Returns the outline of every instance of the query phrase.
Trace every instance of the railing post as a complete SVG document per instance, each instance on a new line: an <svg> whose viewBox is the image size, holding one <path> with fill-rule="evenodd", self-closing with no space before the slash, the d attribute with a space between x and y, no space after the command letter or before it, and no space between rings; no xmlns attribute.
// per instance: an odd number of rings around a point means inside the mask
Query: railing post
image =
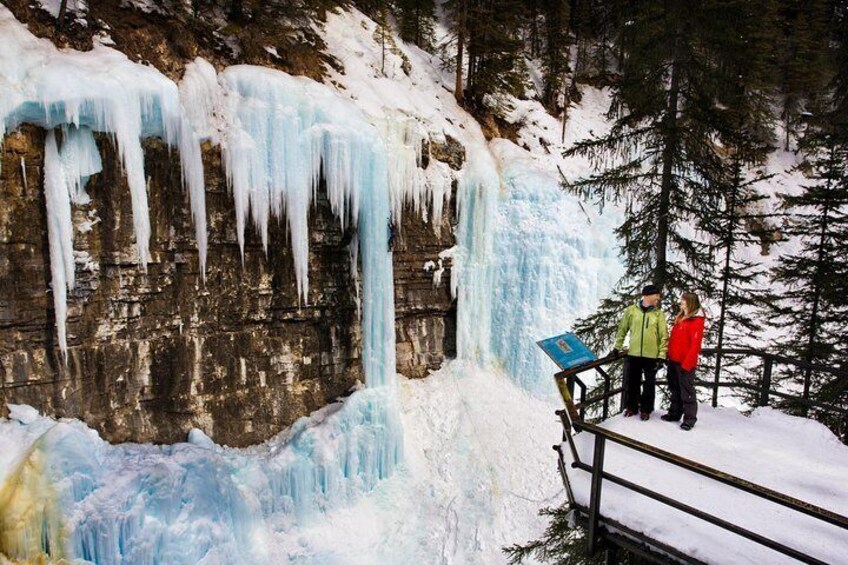
<svg viewBox="0 0 848 565"><path fill-rule="evenodd" d="M810 398L810 390L811 374L812 372L810 368L807 368L804 373L803 399L807 402ZM802 409L802 415L807 418L809 411L809 405L805 403Z"/></svg>
<svg viewBox="0 0 848 565"><path fill-rule="evenodd" d="M771 356L766 355L764 358L763 371L760 391L759 406L768 406L770 393L772 373L773 361Z"/></svg>
<svg viewBox="0 0 848 565"><path fill-rule="evenodd" d="M580 407L579 414L581 421L585 421L586 417L586 405L585 403L586 389L585 385L580 387L581 392L580 397Z"/></svg>
<svg viewBox="0 0 848 565"><path fill-rule="evenodd" d="M588 522L588 550L590 555L595 555L598 549L599 520L600 514L601 493L605 444L605 437L597 434L595 438L594 453L592 465L592 473Z"/></svg>
<svg viewBox="0 0 848 565"><path fill-rule="evenodd" d="M721 366L722 356L722 351L719 347L716 352L716 364L714 374L714 378L712 400L712 407L715 408L717 407L718 399L718 391L719 387Z"/></svg>

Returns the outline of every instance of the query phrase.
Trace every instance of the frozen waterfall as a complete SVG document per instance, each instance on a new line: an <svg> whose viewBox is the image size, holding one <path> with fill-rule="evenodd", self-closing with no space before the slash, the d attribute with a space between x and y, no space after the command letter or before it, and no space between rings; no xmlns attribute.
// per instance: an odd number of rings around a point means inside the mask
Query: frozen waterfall
<svg viewBox="0 0 848 565"><path fill-rule="evenodd" d="M420 169L423 144L430 132L411 115L391 111L371 117L327 86L270 69L240 65L219 72L202 58L189 65L179 86L154 69L130 62L124 55L100 45L88 53L56 50L49 41L34 38L0 5L0 33L10 41L0 56L0 136L26 122L46 128L45 179L52 283L60 348L66 352L66 295L74 286L72 205L87 201L86 180L102 168L97 143L115 142L131 193L138 260L146 266L150 233L142 139L155 136L178 148L184 186L189 194L202 274L206 263L206 217L201 140L221 149L243 254L245 230L256 229L266 247L289 243L269 240L268 223L285 218L293 252L299 302L309 303L309 215L321 183L340 225L356 229L350 253L354 274L361 263L362 359L367 386L341 402L323 408L263 445L241 450L218 446L196 429L187 443L167 446L107 444L81 422L55 421L13 406L13 421L0 424L0 445L27 446L0 466L0 549L14 559L40 555L99 563L270 562L262 537L314 522L326 511L347 504L393 474L403 460L403 433L395 385L395 322L392 256L387 247L389 221L400 221L405 204L439 227L453 178L458 181L456 247L442 253L453 258L451 287L458 301L457 340L459 357L487 367L501 367L524 388L540 392L551 375L532 342L560 330L603 294L617 274L617 260L597 230L568 220L579 214L574 201L560 193L556 179L522 157L523 151L508 142L485 143L480 132L467 134L465 167L454 175L443 162Z"/></svg>
<svg viewBox="0 0 848 565"><path fill-rule="evenodd" d="M614 241L614 212L605 217L583 209L575 198L563 193L556 177L531 159L524 150L507 140L495 140L488 151L472 153L462 179L458 196L459 220L452 286L458 300L457 343L460 358L486 366L502 368L512 380L529 391L545 395L555 392L551 376L557 368L534 343L539 340L570 330L573 322L594 307L620 277L621 269Z"/></svg>

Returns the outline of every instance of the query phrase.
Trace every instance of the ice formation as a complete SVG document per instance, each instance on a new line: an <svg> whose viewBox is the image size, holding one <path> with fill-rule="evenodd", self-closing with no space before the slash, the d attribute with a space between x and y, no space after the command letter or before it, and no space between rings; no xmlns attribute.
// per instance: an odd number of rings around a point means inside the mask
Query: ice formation
<svg viewBox="0 0 848 565"><path fill-rule="evenodd" d="M51 269L52 285L56 323L60 350L66 356L67 345L65 321L67 315L66 304L67 292L74 289L73 225L71 215L71 191L65 169L63 168L54 133L51 129L46 136L44 163L44 182Z"/></svg>
<svg viewBox="0 0 848 565"><path fill-rule="evenodd" d="M439 254L433 283L439 285L447 261L451 260L451 288L458 300L458 351L460 358L489 367L504 367L513 380L532 390L550 373L542 370L531 341L562 329L562 321L603 293L609 263L581 265L593 245L608 246L591 233L577 232L562 216L575 214L552 178L516 156L518 148L487 144L473 120L450 132L461 137L467 151L464 169L455 175L446 164L431 159L427 170L420 169L428 128L406 111L392 110L369 116L329 87L274 70L238 65L219 72L202 58L189 65L179 86L149 67L133 64L121 54L99 45L91 52L58 51L48 42L35 39L0 6L0 32L11 40L0 56L0 134L26 122L46 127L45 172L51 268L59 341L65 352L65 296L74 283L72 204L86 202L85 179L101 169L95 131L115 140L131 192L138 254L142 266L148 259L149 226L141 139L154 135L179 148L183 181L189 193L202 273L206 262L206 227L201 140L220 147L234 203L239 241L243 252L245 229L257 229L265 246L286 244L268 240L268 222L285 217L293 252L299 300L309 303L309 213L322 180L332 209L344 228L355 230L350 248L352 273L362 273L363 366L368 388L297 423L290 430L264 445L242 451L219 447L197 429L186 444L163 447L133 445L109 446L81 424L37 419L12 432L35 436L19 442L32 447L0 472L0 533L3 550L15 557L44 553L100 563L269 562L262 536L308 522L335 505L343 505L391 474L402 459L403 439L395 390L395 331L392 256L387 246L390 221L400 222L406 204L439 227L454 176L458 182L456 246Z"/></svg>
<svg viewBox="0 0 848 565"><path fill-rule="evenodd" d="M524 150L505 140L495 140L492 149L499 163L504 186L491 235L496 253L491 263L490 288L485 290L491 305L491 346L493 355L517 384L530 391L541 393L553 391L552 373L557 369L534 342L570 330L573 322L593 309L622 275L614 237L614 218L584 211L576 199L562 192L558 177L539 168Z"/></svg>
<svg viewBox="0 0 848 565"><path fill-rule="evenodd" d="M101 157L91 129L84 127L67 126L62 128L63 140L62 147L59 153L61 164L64 171L71 201L75 203L85 203L89 200L85 191L85 187L90 176L101 171L102 167Z"/></svg>
<svg viewBox="0 0 848 565"><path fill-rule="evenodd" d="M342 404L329 405L310 417L298 420L291 429L263 445L243 450L218 447L199 434L192 434L193 443L164 446L124 444L112 447L79 422L59 422L46 418L36 418L18 409L29 425L3 426L0 441L29 447L14 460L0 465L0 508L0 545L9 557L25 559L48 553L54 561L62 557L105 565L160 562L173 564L216 563L266 563L274 561L262 539L270 530L284 531L299 523L310 523L321 511L347 504L361 493L371 491L379 481L389 476L400 460L402 436L393 391L384 387L360 391Z"/></svg>
<svg viewBox="0 0 848 565"><path fill-rule="evenodd" d="M299 300L309 302L309 212L323 178L329 202L343 229L356 227L360 252L353 255L352 261L362 260L362 286L363 362L368 386L391 384L395 368L394 339L394 308L392 262L387 243L391 211L387 151L379 133L352 103L344 100L326 86L271 69L242 65L229 67L216 77L213 67L201 59L189 66L181 88L184 107L193 109L187 118L201 135L219 143L234 202L239 243L244 253L244 235L249 219L259 233L264 246L281 244L268 241L268 225L272 218L286 218L294 260Z"/></svg>
<svg viewBox="0 0 848 565"><path fill-rule="evenodd" d="M179 147L184 181L190 192L201 260L205 264L205 211L200 139L220 144L233 195L241 244L249 217L268 246L267 228L270 217L287 217L301 300L308 301L308 213L323 179L332 210L345 228L357 229L351 260L362 263L363 366L369 390L359 391L345 401L298 423L275 443L243 452L179 445L166 448L127 445L112 449L89 432L61 423L47 429L7 481L2 547L14 557L46 552L101 563L165 561L193 563L203 558L255 562L255 525L271 521L283 527L373 488L377 481L389 475L402 457L402 436L394 394L395 342L392 261L386 242L392 209L388 163L416 167L420 152L389 157L379 131L351 104L323 85L275 71L249 66L230 67L219 75L203 60L190 65L180 88L151 69L130 63L120 54L99 46L91 53L57 52L49 45L23 35L14 45L19 51L34 50L14 68L10 59L0 60L4 78L18 74L20 94L4 99L2 127L12 129L25 122L48 128L45 150L45 177L52 277L59 341L65 352L66 291L74 286L72 202L85 202L85 179L101 169L93 131L106 132L116 140L133 198L133 211L140 262L146 263L149 232L141 139L154 134ZM18 34L19 27L4 10L2 24ZM190 540L184 535L188 527L203 530ZM38 65L49 67L45 72L31 70ZM195 443L208 445L194 433ZM61 128L61 149L56 133Z"/></svg>
<svg viewBox="0 0 848 565"><path fill-rule="evenodd" d="M507 140L494 140L487 151L471 153L460 184L457 207L459 218L451 284L458 301L457 342L459 358L487 366L503 368L516 383L532 392L546 394L553 392L551 375L555 367L535 345L535 341L567 331L575 320L595 306L620 276L620 263L615 250L613 220L595 215L589 220L577 201L562 192L557 178L534 162L525 151Z"/></svg>
<svg viewBox="0 0 848 565"><path fill-rule="evenodd" d="M451 290L457 301L457 354L460 359L476 362L484 366L493 364L491 345L491 296L493 249L493 235L501 182L493 156L484 146L470 150L457 195L458 224L456 230L456 249L451 277Z"/></svg>
<svg viewBox="0 0 848 565"><path fill-rule="evenodd" d="M0 51L0 137L24 123L31 123L48 129L61 128L67 133L68 149L61 150L68 160L65 164L70 178L83 179L93 163L92 141L89 130L106 133L115 141L130 191L138 260L145 269L150 257L148 249L150 230L142 139L146 137L160 137L168 143L179 147L184 181L190 193L196 227L201 271L205 269L206 243L205 208L201 155L198 140L183 116L177 85L155 69L131 62L121 53L97 44L90 52L57 49L49 40L36 38L16 20L6 7L0 5L0 32L5 47ZM73 198L81 197L84 182L74 180ZM70 159L71 151L82 152L75 164Z"/></svg>

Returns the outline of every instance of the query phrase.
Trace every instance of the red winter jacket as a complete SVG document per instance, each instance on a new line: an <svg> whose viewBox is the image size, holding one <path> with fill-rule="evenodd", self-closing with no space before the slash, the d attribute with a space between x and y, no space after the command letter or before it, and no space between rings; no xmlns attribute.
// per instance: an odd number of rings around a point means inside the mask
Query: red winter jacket
<svg viewBox="0 0 848 565"><path fill-rule="evenodd" d="M685 318L674 324L671 331L668 346L667 358L681 365L684 371L693 371L698 363L698 356L701 350L705 321L703 314L699 311L695 316Z"/></svg>

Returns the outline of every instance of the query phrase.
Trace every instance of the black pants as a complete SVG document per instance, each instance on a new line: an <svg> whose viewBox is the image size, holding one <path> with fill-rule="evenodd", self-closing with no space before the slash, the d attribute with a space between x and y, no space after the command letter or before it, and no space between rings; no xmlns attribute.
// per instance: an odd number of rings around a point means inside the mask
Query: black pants
<svg viewBox="0 0 848 565"><path fill-rule="evenodd" d="M624 362L624 407L635 413L640 411L650 413L654 410L656 382L656 376L658 360L651 358L626 356Z"/></svg>
<svg viewBox="0 0 848 565"><path fill-rule="evenodd" d="M678 362L668 361L668 381L671 403L668 412L671 417L678 420L682 416L685 423L694 424L697 420L697 399L694 382L695 376L695 370L689 371L685 371Z"/></svg>

